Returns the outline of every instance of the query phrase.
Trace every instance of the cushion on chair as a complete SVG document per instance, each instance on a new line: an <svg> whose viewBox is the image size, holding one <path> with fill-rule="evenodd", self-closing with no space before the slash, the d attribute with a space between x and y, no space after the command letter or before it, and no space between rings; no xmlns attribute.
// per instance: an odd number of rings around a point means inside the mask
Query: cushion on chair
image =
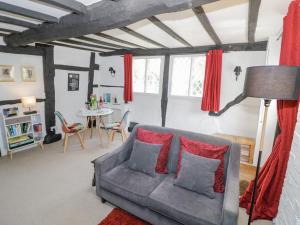
<svg viewBox="0 0 300 225"><path fill-rule="evenodd" d="M220 160L212 159L199 156L184 151L182 160L181 164L181 168L177 178L175 180L175 185L185 188L189 190L197 192L197 193L205 195L210 198L215 198L215 193L213 188L215 179L215 172L220 164Z"/></svg>
<svg viewBox="0 0 300 225"><path fill-rule="evenodd" d="M111 192L121 196L131 201L144 206L148 206L148 197L151 192L157 187L166 176L162 174L158 174L154 177L150 176L146 174L129 169L126 160L126 162L102 175L100 179L99 185L104 189Z"/></svg>
<svg viewBox="0 0 300 225"><path fill-rule="evenodd" d="M158 159L156 168L156 172L161 173L166 173L168 172L167 167L169 153L171 142L172 142L173 134L169 133L158 133L140 128L138 128L137 131L137 139L143 142L154 144L161 144L163 145L160 152Z"/></svg>
<svg viewBox="0 0 300 225"><path fill-rule="evenodd" d="M128 161L128 167L133 170L137 171L142 172L149 175L154 177L156 175L155 170L155 169L157 162L158 156L160 152L162 145L158 144L152 144L146 143L136 140L135 140L132 152L131 153L130 159Z"/></svg>
<svg viewBox="0 0 300 225"><path fill-rule="evenodd" d="M204 142L191 140L184 136L180 136L180 150L177 168L177 176L180 170L182 155L183 150L184 150L190 153L204 157L221 160L221 162L215 174L215 178L214 191L216 192L223 193L225 189L224 182L224 156L226 153L229 147L228 145L220 145L222 146L210 144Z"/></svg>
<svg viewBox="0 0 300 225"><path fill-rule="evenodd" d="M149 195L149 208L175 220L181 223L189 225L220 225L221 221L222 213L223 198L224 194L220 193L216 193L216 198L212 199L205 196L197 193L174 185L174 176L170 175Z"/></svg>
<svg viewBox="0 0 300 225"><path fill-rule="evenodd" d="M69 126L68 125L68 129L71 131L69 132L77 132L83 129L84 129L84 128L83 124L79 123L75 123Z"/></svg>

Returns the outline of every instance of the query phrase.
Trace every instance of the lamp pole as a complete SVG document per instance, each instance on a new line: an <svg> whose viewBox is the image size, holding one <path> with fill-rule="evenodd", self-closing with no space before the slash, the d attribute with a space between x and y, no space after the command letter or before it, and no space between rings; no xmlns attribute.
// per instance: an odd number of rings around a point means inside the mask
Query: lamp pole
<svg viewBox="0 0 300 225"><path fill-rule="evenodd" d="M265 136L266 126L268 111L271 102L272 101L268 99L264 99L264 113L262 129L260 141L259 152L257 164L256 168L256 172L254 184L252 194L251 204L249 217L248 221L248 225L252 224L251 223L253 211L255 205L257 185L259 172L260 170L261 159L264 146L264 140Z"/></svg>

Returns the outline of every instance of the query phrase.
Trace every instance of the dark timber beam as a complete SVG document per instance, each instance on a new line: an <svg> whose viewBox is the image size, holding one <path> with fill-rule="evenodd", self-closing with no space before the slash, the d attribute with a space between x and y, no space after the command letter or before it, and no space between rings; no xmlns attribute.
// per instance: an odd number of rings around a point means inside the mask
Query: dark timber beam
<svg viewBox="0 0 300 225"><path fill-rule="evenodd" d="M9 4L2 2L0 2L0 10L15 14L42 21L52 22L57 23L58 21L59 20L55 17L49 15L34 11L21 7Z"/></svg>
<svg viewBox="0 0 300 225"><path fill-rule="evenodd" d="M2 36L3 37L9 35L6 33L0 32L0 36Z"/></svg>
<svg viewBox="0 0 300 225"><path fill-rule="evenodd" d="M164 64L163 80L162 89L161 106L162 125L162 127L165 127L166 119L167 108L168 102L168 96L169 78L169 71L170 59L170 55L165 55Z"/></svg>
<svg viewBox="0 0 300 225"><path fill-rule="evenodd" d="M99 33L108 30L127 26L131 24L158 14L175 12L189 9L209 3L219 1L217 0L145 0L141 1L133 0L122 0L117 2L104 0L93 4L87 8L87 13L82 15L72 14L67 15L61 18L58 24L50 24L44 23L36 29L27 30L17 34L10 35L5 38L7 45L12 46L18 46L36 42L46 42L83 36L89 34ZM41 0L44 2L48 2L65 3L65 5L72 5L70 4L66 4L67 0Z"/></svg>
<svg viewBox="0 0 300 225"><path fill-rule="evenodd" d="M213 45L205 46L201 46L190 48L173 48L167 49L169 48L151 49L137 49L123 50L125 49L108 52L101 53L98 55L102 56L106 56L123 55L127 53L131 53L135 56L146 56L167 55L165 54L175 55L196 54L205 53L210 50L217 49L223 49L224 52L233 51L266 51L267 45L267 41L263 41L265 42L246 43L242 43L224 44L219 46Z"/></svg>
<svg viewBox="0 0 300 225"><path fill-rule="evenodd" d="M4 28L0 28L0 31L3 32L14 33L18 33L18 31L13 30Z"/></svg>
<svg viewBox="0 0 300 225"><path fill-rule="evenodd" d="M6 100L0 101L0 106L4 105L8 105L17 104L21 103L21 99L16 99L14 100ZM36 101L39 102L45 102L45 99L43 99L37 98Z"/></svg>
<svg viewBox="0 0 300 225"><path fill-rule="evenodd" d="M98 48L109 50L116 50L116 48L113 48L101 45L96 45L83 42L73 40L63 39L65 40L60 40L58 41L70 44L85 46L85 47Z"/></svg>
<svg viewBox="0 0 300 225"><path fill-rule="evenodd" d="M248 42L252 43L255 42L255 34L257 25L259 10L261 4L261 0L250 0L249 2L249 6L248 23Z"/></svg>
<svg viewBox="0 0 300 225"><path fill-rule="evenodd" d="M0 52L16 54L20 54L33 55L41 56L43 55L43 51L39 48L34 47L30 46L22 47L9 47L1 45L0 46Z"/></svg>
<svg viewBox="0 0 300 225"><path fill-rule="evenodd" d="M121 43L135 47L140 48L146 48L143 46L141 46L134 43L130 42L114 37L113 36L102 33L96 33L98 34L93 34L95 35L109 40Z"/></svg>
<svg viewBox="0 0 300 225"><path fill-rule="evenodd" d="M104 52L100 50L86 48L77 46L69 45L56 42L48 42L47 44L58 46L70 48L82 50L95 52L102 53Z"/></svg>
<svg viewBox="0 0 300 225"><path fill-rule="evenodd" d="M0 16L0 22L10 24L19 26L29 28L36 28L39 26L36 24L25 21L19 20L13 18L2 16Z"/></svg>
<svg viewBox="0 0 300 225"><path fill-rule="evenodd" d="M108 46L115 48L121 48L121 49L123 48L128 49L129 47L124 46L111 43L95 39L88 37L82 36L84 37L76 37L76 39L80 39L81 40L90 42L101 45Z"/></svg>
<svg viewBox="0 0 300 225"><path fill-rule="evenodd" d="M139 39L152 44L159 47L165 48L167 47L163 45L143 35L127 27L123 27L119 28L119 29Z"/></svg>
<svg viewBox="0 0 300 225"><path fill-rule="evenodd" d="M187 47L192 47L192 45L190 44L184 39L175 32L169 27L159 20L157 17L154 16L150 17L147 19L159 28L165 32L173 38L182 44Z"/></svg>
<svg viewBox="0 0 300 225"><path fill-rule="evenodd" d="M87 11L86 6L83 4L77 1L73 0L37 0L37 1L45 3L49 5L52 5L57 7L63 9L73 12L77 13L78 14L85 14Z"/></svg>
<svg viewBox="0 0 300 225"><path fill-rule="evenodd" d="M214 41L216 45L220 45L222 44L220 39L215 31L212 26L202 6L197 7L193 8L193 11L202 25L213 41Z"/></svg>
<svg viewBox="0 0 300 225"><path fill-rule="evenodd" d="M90 58L90 64L88 78L88 85L87 100L89 103L90 97L93 93L93 89L94 77L94 69L96 64L95 63L95 54L96 53L92 52ZM99 69L99 66L98 67Z"/></svg>
<svg viewBox="0 0 300 225"><path fill-rule="evenodd" d="M99 66L94 63L92 68L90 67L84 67L76 66L66 65L56 64L54 65L55 69L60 70L75 71L82 71L82 72L86 71L90 71L91 69L94 70L99 70Z"/></svg>

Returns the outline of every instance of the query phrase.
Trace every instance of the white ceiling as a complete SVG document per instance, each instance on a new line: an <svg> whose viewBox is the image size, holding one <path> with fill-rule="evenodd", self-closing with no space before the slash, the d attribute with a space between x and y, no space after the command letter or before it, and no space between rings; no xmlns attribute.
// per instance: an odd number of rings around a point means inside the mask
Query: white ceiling
<svg viewBox="0 0 300 225"><path fill-rule="evenodd" d="M209 20L220 39L222 43L230 43L247 42L248 22L248 14L249 0L221 0L214 3L204 5L203 7ZM194 46L213 45L214 43L197 18L192 10L186 10L184 11L159 15L155 16L189 43ZM270 36L275 35L281 30L283 17L286 15L288 6L291 0L262 0L259 12L256 35L256 41L260 41L267 40ZM146 19L133 24L128 25L129 28L157 42L170 48L185 46L173 38ZM58 18L67 14L70 12L43 4L35 0L0 0L0 2L4 2L54 16ZM102 32L120 39L127 41L149 48L157 48L158 46L139 39L118 29L115 29ZM3 15L34 23L41 23L41 21L33 20L29 18L23 17L0 11L0 15ZM27 28L0 23L0 28L4 28L21 31ZM93 35L88 35L88 37L125 46L132 47L132 46L123 44ZM100 0L77 0L86 5L90 5Z"/></svg>

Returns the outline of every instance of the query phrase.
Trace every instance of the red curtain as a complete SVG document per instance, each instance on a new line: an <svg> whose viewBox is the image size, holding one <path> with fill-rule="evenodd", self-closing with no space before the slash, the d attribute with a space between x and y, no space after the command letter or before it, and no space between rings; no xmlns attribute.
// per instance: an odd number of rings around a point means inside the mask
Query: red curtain
<svg viewBox="0 0 300 225"><path fill-rule="evenodd" d="M221 82L222 62L222 58L223 50L211 50L207 53L206 58L206 65L205 74L204 87L201 108L202 111L207 111L218 112L220 109L220 96Z"/></svg>
<svg viewBox="0 0 300 225"><path fill-rule="evenodd" d="M298 108L299 104L298 101L277 101L277 109L279 124L281 132L277 137L271 154L259 174L259 178L257 188L256 202L253 213L252 219L265 219L272 220L277 215L279 203L289 158L297 117ZM280 65L300 66L300 5L300 0L295 0L290 5L288 14L284 19L284 25L281 50ZM247 209L249 214L251 201L253 185L254 181L252 181L244 195L240 199L240 206Z"/></svg>
<svg viewBox="0 0 300 225"><path fill-rule="evenodd" d="M124 100L126 103L133 100L133 96L132 81L132 54L125 54L124 57Z"/></svg>

